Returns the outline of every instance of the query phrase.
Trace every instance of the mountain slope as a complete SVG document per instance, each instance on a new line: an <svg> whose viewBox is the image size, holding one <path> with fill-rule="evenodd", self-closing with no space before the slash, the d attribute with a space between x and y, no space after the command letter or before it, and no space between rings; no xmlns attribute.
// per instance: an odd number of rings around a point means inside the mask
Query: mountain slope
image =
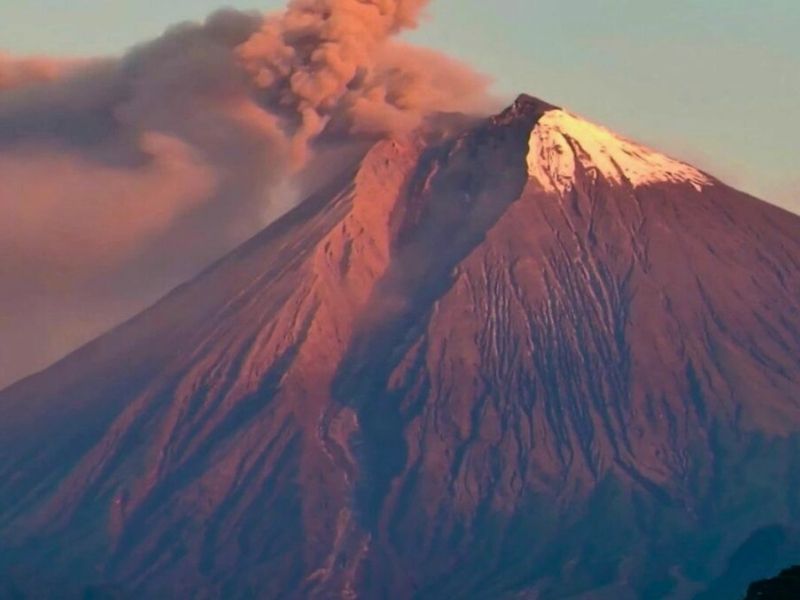
<svg viewBox="0 0 800 600"><path fill-rule="evenodd" d="M451 136L423 134L379 142L341 178L227 258L146 312L48 370L0 394L0 547L9 587L83 591L90 585L110 585L126 593L248 597L581 597L690 597L721 576L730 555L760 528L790 523L800 515L800 300L800 219L729 188L709 176L525 95L503 113Z"/></svg>

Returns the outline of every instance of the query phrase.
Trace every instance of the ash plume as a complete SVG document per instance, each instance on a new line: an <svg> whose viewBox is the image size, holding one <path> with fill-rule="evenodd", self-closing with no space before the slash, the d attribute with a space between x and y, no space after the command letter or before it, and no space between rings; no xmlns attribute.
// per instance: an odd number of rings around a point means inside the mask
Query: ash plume
<svg viewBox="0 0 800 600"><path fill-rule="evenodd" d="M0 356L0 386L48 363L139 310L266 225L294 202L295 189L313 186L320 160L306 168L320 146L346 149L373 137L409 131L435 112L482 112L487 106L487 80L459 61L397 40L397 34L416 25L427 2L418 0L292 0L282 13L268 15L230 10L218 11L201 24L183 23L120 57L80 61L0 56L0 207L3 217L0 227L0 336L14 352Z"/></svg>
<svg viewBox="0 0 800 600"><path fill-rule="evenodd" d="M415 127L426 113L444 110L475 110L484 99L485 80L466 67L438 54L395 42L391 38L404 29L414 27L426 1L414 0L377 0L366 2L359 0L294 0L283 15L266 19L259 30L236 50L253 82L261 91L260 96L291 128L295 150L301 157L308 143L329 127L354 132L384 133Z"/></svg>
<svg viewBox="0 0 800 600"><path fill-rule="evenodd" d="M80 61L57 60L46 57L15 57L0 51L0 93L6 90L52 81L61 77L80 65Z"/></svg>

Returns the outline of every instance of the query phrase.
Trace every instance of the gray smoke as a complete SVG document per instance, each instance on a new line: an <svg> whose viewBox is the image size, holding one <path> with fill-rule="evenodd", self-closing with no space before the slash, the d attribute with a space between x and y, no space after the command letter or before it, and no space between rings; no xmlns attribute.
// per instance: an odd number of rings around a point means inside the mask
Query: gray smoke
<svg viewBox="0 0 800 600"><path fill-rule="evenodd" d="M55 359L138 310L257 231L296 200L293 190L311 185L303 168L320 143L348 147L360 138L411 130L430 114L441 111L477 112L486 106L486 80L467 67L440 54L397 41L398 33L415 25L426 2L397 0L293 0L282 14L266 15L226 10L214 14L202 24L181 24L153 41L134 48L119 58L82 61L0 58L0 286L0 386Z"/></svg>

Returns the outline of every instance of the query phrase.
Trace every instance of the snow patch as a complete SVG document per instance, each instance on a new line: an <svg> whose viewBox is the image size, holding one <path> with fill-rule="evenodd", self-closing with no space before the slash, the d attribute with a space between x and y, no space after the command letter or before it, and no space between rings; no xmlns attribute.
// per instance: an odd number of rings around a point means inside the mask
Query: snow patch
<svg viewBox="0 0 800 600"><path fill-rule="evenodd" d="M628 183L634 187L666 182L691 184L698 191L713 183L708 176L689 165L624 139L604 128L589 122L562 110L553 110L544 114L531 133L527 160L529 176L537 180L546 190L563 194L574 186L577 164L591 177L599 175L618 184Z"/></svg>

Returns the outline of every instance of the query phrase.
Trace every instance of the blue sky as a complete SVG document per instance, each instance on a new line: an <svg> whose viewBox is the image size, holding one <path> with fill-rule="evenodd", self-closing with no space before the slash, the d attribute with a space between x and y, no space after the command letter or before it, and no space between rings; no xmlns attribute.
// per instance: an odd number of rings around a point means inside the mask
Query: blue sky
<svg viewBox="0 0 800 600"><path fill-rule="evenodd" d="M800 3L796 0L670 0L434 0L422 28L409 36L415 41L447 51L494 77L496 93L510 97L523 90L569 108L622 133L697 164L735 186L800 212L800 41ZM0 0L0 49L14 53L77 56L118 53L132 44L153 37L175 21L201 18L220 4L212 0L172 0L157 7L137 0ZM241 8L268 10L279 8L284 2L277 0L227 2Z"/></svg>

